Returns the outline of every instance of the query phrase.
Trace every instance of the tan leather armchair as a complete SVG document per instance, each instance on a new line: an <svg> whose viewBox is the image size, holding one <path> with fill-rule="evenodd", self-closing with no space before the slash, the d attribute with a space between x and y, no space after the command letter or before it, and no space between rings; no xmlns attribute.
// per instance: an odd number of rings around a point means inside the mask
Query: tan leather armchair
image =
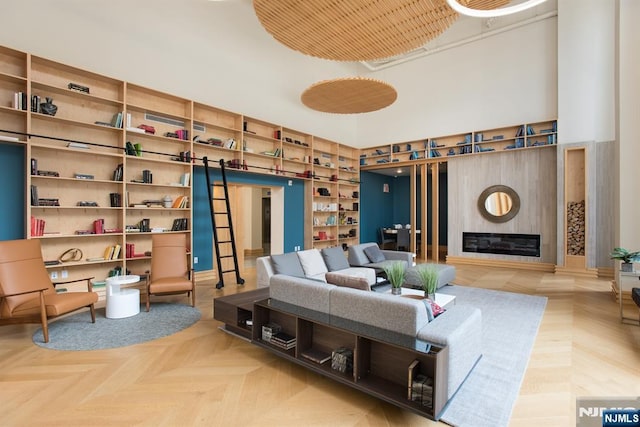
<svg viewBox="0 0 640 427"><path fill-rule="evenodd" d="M150 308L150 295L169 295L187 293L187 296L191 296L191 305L195 307L195 281L193 272L187 262L187 242L185 234L154 234L152 237L152 254L150 274L147 275L146 290L147 290L146 307L147 313Z"/></svg>
<svg viewBox="0 0 640 427"><path fill-rule="evenodd" d="M49 342L48 325L48 319L55 317L86 307L90 309L92 322L95 323L95 310L94 305L99 296L92 289L90 279L83 279L57 283L68 283L86 280L88 292L74 292L56 293L45 267L42 255L40 241L36 239L28 240L20 240L0 241L0 325L22 323L42 323L44 342Z"/></svg>

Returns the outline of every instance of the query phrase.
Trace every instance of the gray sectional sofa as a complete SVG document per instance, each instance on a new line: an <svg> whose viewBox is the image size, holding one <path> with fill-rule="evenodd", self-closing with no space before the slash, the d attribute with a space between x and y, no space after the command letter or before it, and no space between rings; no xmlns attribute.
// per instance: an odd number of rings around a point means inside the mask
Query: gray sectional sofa
<svg viewBox="0 0 640 427"><path fill-rule="evenodd" d="M369 291L368 279L358 270L325 272L321 277L305 277L279 273L281 266L274 266L269 259L275 257L262 257L261 268L265 270L270 268L272 273L268 278L262 276L262 281L268 281L270 298L276 300L387 330L415 337L438 345L447 346L449 351L448 369L447 399L451 398L480 358L482 353L482 317L479 309L459 304L447 306L445 312L435 318L430 314L429 305L420 300ZM289 261L295 260L291 256Z"/></svg>
<svg viewBox="0 0 640 427"><path fill-rule="evenodd" d="M277 273L323 281L326 282L325 274L329 272L350 277L362 277L366 279L368 284L372 285L376 283L376 273L374 269L361 267L350 267L341 247L333 247L320 250L312 249L278 255L260 257L256 259L257 288L269 286L270 277Z"/></svg>

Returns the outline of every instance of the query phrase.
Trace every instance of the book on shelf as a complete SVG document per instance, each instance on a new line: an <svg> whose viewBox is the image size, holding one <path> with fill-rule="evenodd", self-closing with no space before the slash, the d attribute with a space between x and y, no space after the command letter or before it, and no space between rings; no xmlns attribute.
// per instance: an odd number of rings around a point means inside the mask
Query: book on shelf
<svg viewBox="0 0 640 427"><path fill-rule="evenodd" d="M420 362L416 359L416 360L412 361L408 368L408 399L410 400L414 400L412 399L413 393L413 382L416 377L419 373L419 366Z"/></svg>
<svg viewBox="0 0 640 427"><path fill-rule="evenodd" d="M178 196L173 202L172 206L170 207L175 208L186 208L188 204L188 196Z"/></svg>
<svg viewBox="0 0 640 427"><path fill-rule="evenodd" d="M93 228L94 234L103 234L104 232L104 219L98 219L93 222Z"/></svg>
<svg viewBox="0 0 640 427"><path fill-rule="evenodd" d="M326 352L315 348L311 348L301 352L302 356L310 360L319 364L323 364L331 359L331 352Z"/></svg>
<svg viewBox="0 0 640 427"><path fill-rule="evenodd" d="M30 221L30 235L33 237L37 237L42 236L45 234L44 230L46 221L42 219L37 218L33 216L31 216Z"/></svg>
<svg viewBox="0 0 640 427"><path fill-rule="evenodd" d="M180 184L185 187L190 185L190 173L183 173L180 178Z"/></svg>

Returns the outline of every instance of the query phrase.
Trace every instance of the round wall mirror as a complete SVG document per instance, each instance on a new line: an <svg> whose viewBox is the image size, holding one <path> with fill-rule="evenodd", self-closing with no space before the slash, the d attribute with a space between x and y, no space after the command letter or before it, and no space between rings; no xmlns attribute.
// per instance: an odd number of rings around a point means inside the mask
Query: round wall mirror
<svg viewBox="0 0 640 427"><path fill-rule="evenodd" d="M478 207L483 217L490 221L498 223L509 221L518 213L520 206L520 200L518 194L510 187L502 185L494 185L484 190L478 198Z"/></svg>

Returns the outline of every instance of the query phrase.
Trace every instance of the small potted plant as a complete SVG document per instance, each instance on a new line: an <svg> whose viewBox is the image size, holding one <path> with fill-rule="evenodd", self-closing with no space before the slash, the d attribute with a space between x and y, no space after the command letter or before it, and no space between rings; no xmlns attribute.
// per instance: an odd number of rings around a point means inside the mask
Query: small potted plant
<svg viewBox="0 0 640 427"><path fill-rule="evenodd" d="M387 276L387 280L391 283L392 289L392 294L397 295L401 295L401 290L405 280L406 268L405 262L397 261L388 264L383 268Z"/></svg>
<svg viewBox="0 0 640 427"><path fill-rule="evenodd" d="M640 261L640 251L630 252L629 250L619 247L613 249L609 258L622 261L621 267L621 271L626 272L633 272L633 262L637 262Z"/></svg>
<svg viewBox="0 0 640 427"><path fill-rule="evenodd" d="M415 269L419 280L425 293L425 297L432 301L436 300L435 299L435 293L437 288L438 280L438 271L435 265L429 264L421 264L423 265L418 265Z"/></svg>

